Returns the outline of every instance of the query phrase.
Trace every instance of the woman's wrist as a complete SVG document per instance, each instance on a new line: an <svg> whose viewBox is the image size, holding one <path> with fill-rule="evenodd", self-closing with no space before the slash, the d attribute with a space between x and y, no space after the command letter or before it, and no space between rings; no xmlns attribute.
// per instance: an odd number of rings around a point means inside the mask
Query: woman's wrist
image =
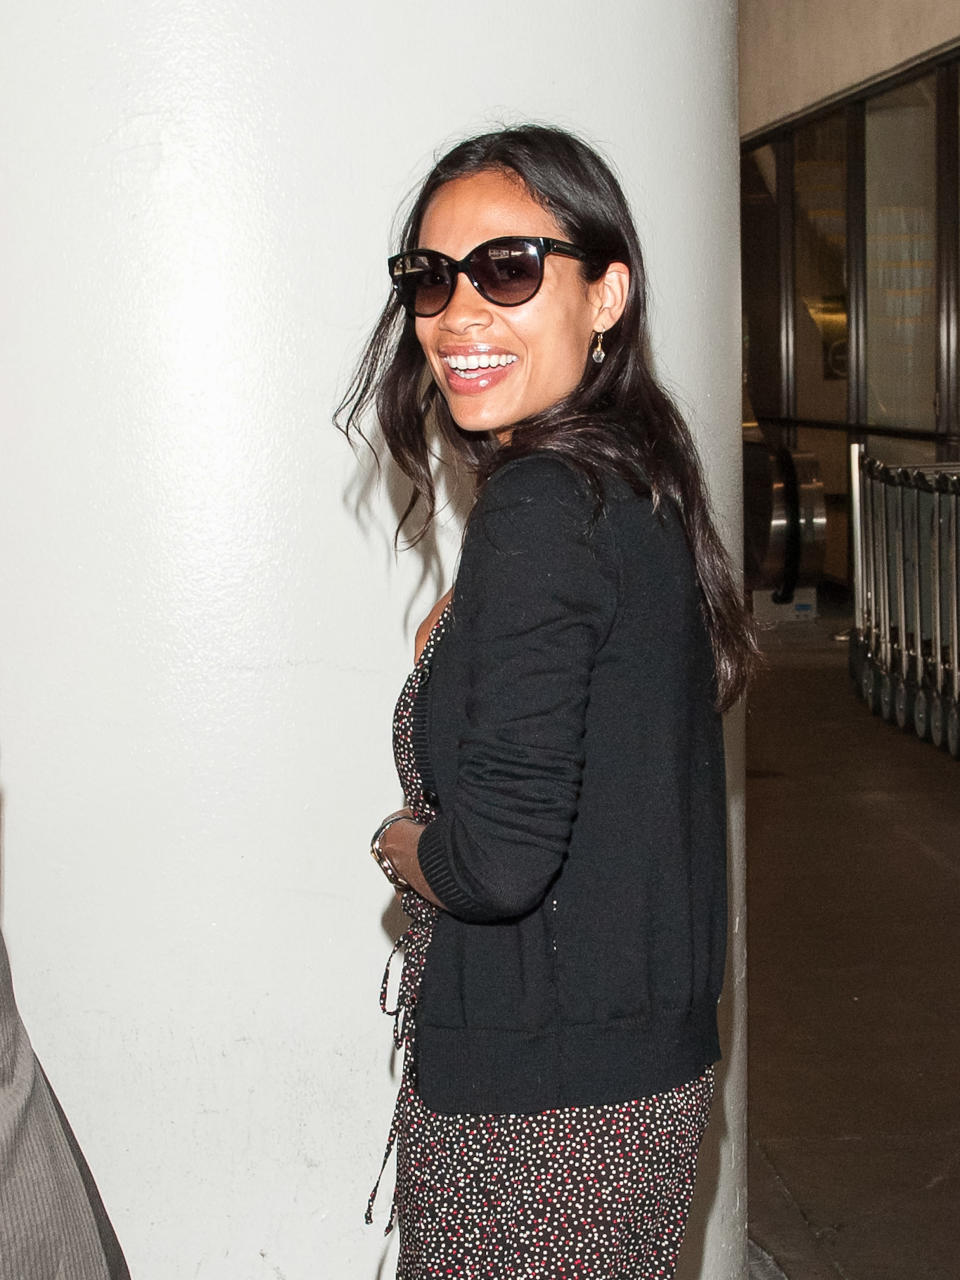
<svg viewBox="0 0 960 1280"><path fill-rule="evenodd" d="M382 821L372 836L370 849L371 855L377 863L388 882L396 889L404 890L410 887L409 881L398 869L390 853L383 843L394 824L403 822L416 823L409 811L404 809L391 814Z"/></svg>
<svg viewBox="0 0 960 1280"><path fill-rule="evenodd" d="M402 809L386 817L375 832L371 844L371 854L390 884L400 892L409 889L440 908L444 906L430 888L420 867L417 853L419 840L425 826L414 818L408 809Z"/></svg>

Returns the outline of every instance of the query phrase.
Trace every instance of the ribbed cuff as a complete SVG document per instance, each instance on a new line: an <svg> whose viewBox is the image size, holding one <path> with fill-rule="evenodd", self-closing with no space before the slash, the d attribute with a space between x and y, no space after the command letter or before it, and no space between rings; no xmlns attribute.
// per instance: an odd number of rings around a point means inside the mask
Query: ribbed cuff
<svg viewBox="0 0 960 1280"><path fill-rule="evenodd" d="M419 838L417 851L420 868L433 894L451 914L466 919L478 919L483 917L472 900L462 892L452 873L449 848L450 834L450 820L440 816L426 827Z"/></svg>

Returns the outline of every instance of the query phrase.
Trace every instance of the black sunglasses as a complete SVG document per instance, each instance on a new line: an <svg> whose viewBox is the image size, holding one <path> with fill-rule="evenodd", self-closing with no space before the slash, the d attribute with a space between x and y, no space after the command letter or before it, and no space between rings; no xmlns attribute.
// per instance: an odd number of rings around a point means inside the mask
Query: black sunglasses
<svg viewBox="0 0 960 1280"><path fill-rule="evenodd" d="M521 305L534 297L542 284L545 257L551 253L583 260L587 254L571 243L544 237L508 236L490 240L479 245L459 262L435 250L415 249L388 258L388 267L394 288L401 303L410 314L423 318L436 316L446 308L454 293L459 273L464 272L478 293L490 303L505 307Z"/></svg>

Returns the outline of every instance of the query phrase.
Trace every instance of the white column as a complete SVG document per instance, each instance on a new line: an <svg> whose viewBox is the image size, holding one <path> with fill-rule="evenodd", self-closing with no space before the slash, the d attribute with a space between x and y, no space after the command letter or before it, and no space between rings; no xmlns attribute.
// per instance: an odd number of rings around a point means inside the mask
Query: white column
<svg viewBox="0 0 960 1280"><path fill-rule="evenodd" d="M591 17L581 4L492 0L470 15L433 0L328 7L311 0L161 0L106 4L21 6L7 14L0 60L0 154L3 176L0 290L0 785L3 802L3 920L24 1018L92 1165L138 1280L371 1277L385 1246L360 1220L393 1108L388 1025L376 1009L389 897L364 851L372 822L395 802L388 720L417 622L444 585L455 552L456 530L447 528L428 572L413 552L393 562L389 490L357 485L358 467L328 417L386 291L390 219L438 146L494 123L534 117L579 129L613 156L634 203L651 273L657 365L695 424L724 526L736 542L739 525L736 34L735 0L609 0ZM743 1054L736 1051L718 1108L686 1274L719 1280L743 1275ZM739 867L742 727L733 729L734 853ZM744 1012L738 1007L729 1035L739 1046Z"/></svg>

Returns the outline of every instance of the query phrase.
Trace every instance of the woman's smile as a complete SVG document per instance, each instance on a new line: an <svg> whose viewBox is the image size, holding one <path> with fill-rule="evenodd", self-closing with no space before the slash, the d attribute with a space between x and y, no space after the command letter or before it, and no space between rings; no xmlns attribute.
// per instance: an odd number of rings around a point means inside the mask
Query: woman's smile
<svg viewBox="0 0 960 1280"><path fill-rule="evenodd" d="M451 394L478 395L503 382L511 373L518 360L516 354L481 344L463 346L445 345L439 349L439 355L445 366L444 375L447 387Z"/></svg>

